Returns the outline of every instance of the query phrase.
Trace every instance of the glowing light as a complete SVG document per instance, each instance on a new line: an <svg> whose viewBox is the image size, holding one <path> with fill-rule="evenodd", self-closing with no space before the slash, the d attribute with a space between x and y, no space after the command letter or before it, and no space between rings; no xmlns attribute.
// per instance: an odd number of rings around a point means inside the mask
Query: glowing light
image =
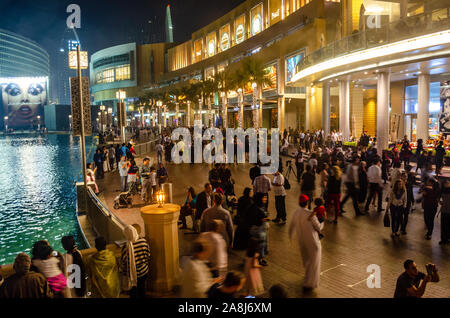
<svg viewBox="0 0 450 318"><path fill-rule="evenodd" d="M372 59L394 54L402 53L418 49L422 49L432 45L446 44L450 42L450 30L447 31L435 33L405 40L357 52L349 54L316 64L301 71L294 75L291 82L295 82L306 77L316 73L321 72L342 66L365 61ZM403 60L407 61L416 59L419 57L408 57ZM427 56L433 56L430 52Z"/></svg>

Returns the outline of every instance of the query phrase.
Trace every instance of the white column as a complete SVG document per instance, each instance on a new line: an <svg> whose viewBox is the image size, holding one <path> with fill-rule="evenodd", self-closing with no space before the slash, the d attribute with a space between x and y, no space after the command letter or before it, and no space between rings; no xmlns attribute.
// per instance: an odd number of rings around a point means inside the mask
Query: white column
<svg viewBox="0 0 450 318"><path fill-rule="evenodd" d="M328 83L324 83L323 85L322 94L323 94L322 99L322 129L323 127L325 138L330 132L330 87Z"/></svg>
<svg viewBox="0 0 450 318"><path fill-rule="evenodd" d="M417 140L421 138L425 144L428 138L429 132L429 108L430 86L430 74L420 74L418 77L418 108L416 126L417 131L416 135Z"/></svg>
<svg viewBox="0 0 450 318"><path fill-rule="evenodd" d="M377 146L378 154L381 154L383 150L387 149L389 141L389 104L390 82L390 78L389 73L378 73L377 88Z"/></svg>
<svg viewBox="0 0 450 318"><path fill-rule="evenodd" d="M339 129L342 133L344 141L348 141L349 137L350 117L350 91L349 89L350 85L348 80L344 81L339 81Z"/></svg>
<svg viewBox="0 0 450 318"><path fill-rule="evenodd" d="M305 131L310 129L309 111L310 103L310 92L311 90L309 85L306 85L305 90L305 121L304 125Z"/></svg>

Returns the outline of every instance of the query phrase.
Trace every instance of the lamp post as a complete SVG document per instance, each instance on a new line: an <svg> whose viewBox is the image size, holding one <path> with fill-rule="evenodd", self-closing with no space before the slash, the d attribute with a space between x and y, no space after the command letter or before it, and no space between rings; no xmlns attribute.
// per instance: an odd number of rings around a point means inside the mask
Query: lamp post
<svg viewBox="0 0 450 318"><path fill-rule="evenodd" d="M108 108L107 112L108 114L107 121L107 125L109 125L109 128L112 128L113 123L112 120L112 110L113 110L112 108Z"/></svg>
<svg viewBox="0 0 450 318"><path fill-rule="evenodd" d="M101 105L100 108L101 112L100 116L101 120L101 129L102 133L104 133L106 129L106 120L105 111L106 107L103 105Z"/></svg>
<svg viewBox="0 0 450 318"><path fill-rule="evenodd" d="M72 131L72 115L67 116L69 117L69 131Z"/></svg>
<svg viewBox="0 0 450 318"><path fill-rule="evenodd" d="M6 116L4 117L5 127L5 133L9 132L8 131L8 116Z"/></svg>
<svg viewBox="0 0 450 318"><path fill-rule="evenodd" d="M158 106L158 124L159 134L161 134L161 110L162 104L163 104L161 100L158 100L156 103L157 108Z"/></svg>
<svg viewBox="0 0 450 318"><path fill-rule="evenodd" d="M40 131L40 115L37 116L38 128L39 133Z"/></svg>
<svg viewBox="0 0 450 318"><path fill-rule="evenodd" d="M126 105L123 101L126 97L126 92L121 90L120 90L116 92L116 97L120 102L119 106L121 110L122 111L118 111L120 117L121 116L124 118L121 118L119 122L121 126L120 128L121 132L122 138L123 143L126 143L125 128L127 124L126 121Z"/></svg>

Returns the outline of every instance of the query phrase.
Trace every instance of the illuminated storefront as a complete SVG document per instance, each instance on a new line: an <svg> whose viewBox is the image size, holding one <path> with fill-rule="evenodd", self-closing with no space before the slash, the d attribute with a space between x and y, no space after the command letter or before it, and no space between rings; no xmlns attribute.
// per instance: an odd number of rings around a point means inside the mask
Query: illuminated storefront
<svg viewBox="0 0 450 318"><path fill-rule="evenodd" d="M414 141L416 140L416 126L418 107L418 85L405 86L404 110L405 118L405 130L407 135ZM429 114L429 137L435 137L439 135L439 118L441 111L441 82L431 82L430 85ZM443 90L446 87L442 87Z"/></svg>

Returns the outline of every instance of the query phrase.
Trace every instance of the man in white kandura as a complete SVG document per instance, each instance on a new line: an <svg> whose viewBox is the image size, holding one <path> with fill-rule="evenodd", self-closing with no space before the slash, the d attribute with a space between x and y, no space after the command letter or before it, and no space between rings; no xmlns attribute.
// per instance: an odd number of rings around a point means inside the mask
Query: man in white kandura
<svg viewBox="0 0 450 318"><path fill-rule="evenodd" d="M319 237L319 232L322 228L323 224L319 223L317 217L310 217L313 212L306 208L309 198L305 195L301 195L299 199L300 208L295 211L292 216L292 219L289 226L289 236L291 240L294 232L296 232L296 237L299 244L303 262L305 269L305 274L303 286L304 292L311 292L313 289L318 287L320 275L321 251L321 245Z"/></svg>

